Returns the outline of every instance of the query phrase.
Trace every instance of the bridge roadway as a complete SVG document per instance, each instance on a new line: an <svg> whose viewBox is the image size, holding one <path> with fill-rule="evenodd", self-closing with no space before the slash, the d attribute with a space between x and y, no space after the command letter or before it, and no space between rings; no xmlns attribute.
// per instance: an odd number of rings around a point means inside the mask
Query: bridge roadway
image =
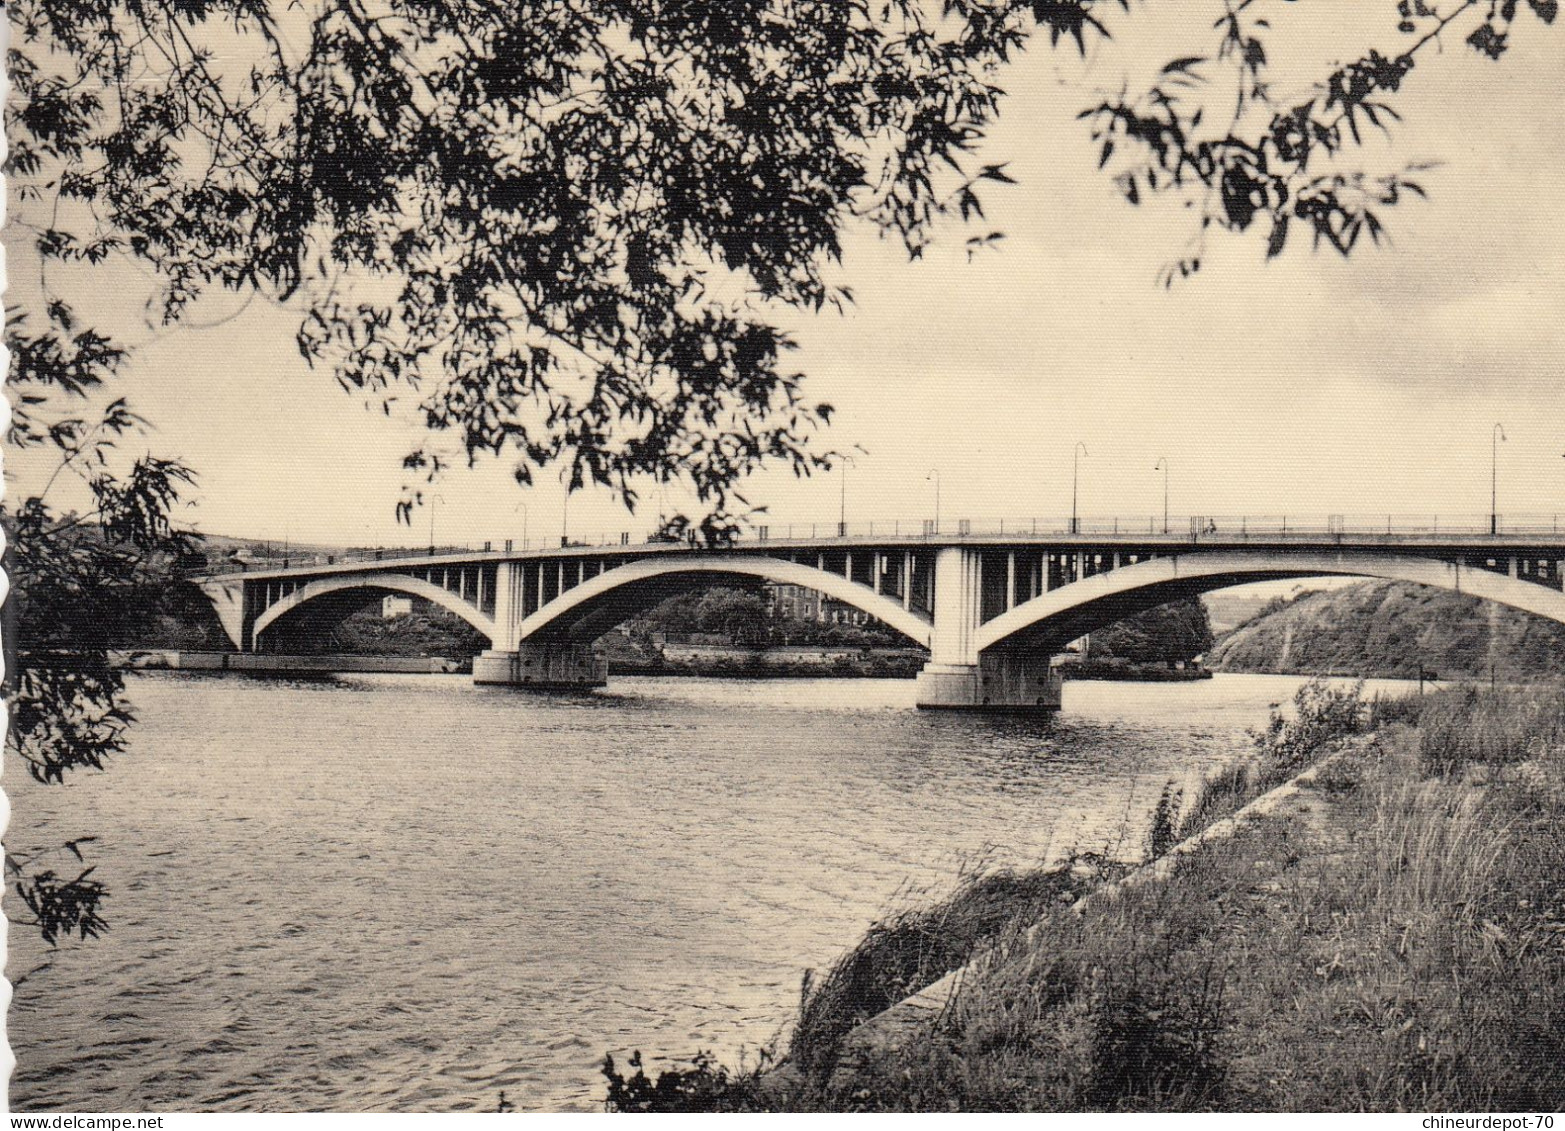
<svg viewBox="0 0 1565 1131"><path fill-rule="evenodd" d="M1194 519L1179 533L1119 533L1120 523L1045 524L1012 523L1012 533L958 524L963 533L879 534L773 539L766 530L716 550L666 542L515 550L376 552L339 560L204 575L196 578L238 651L293 651L363 605L390 593L421 597L454 612L489 638L491 647L474 660L475 682L546 688L601 687L609 673L592 642L624 619L676 593L716 583L758 579L812 589L862 610L932 653L918 680L916 700L921 708L1056 709L1061 690L1049 658L1094 629L1170 601L1248 582L1322 576L1364 576L1412 582L1470 594L1565 623L1565 540L1555 520L1398 523L1382 519L1349 521L1334 515L1321 523Z"/></svg>

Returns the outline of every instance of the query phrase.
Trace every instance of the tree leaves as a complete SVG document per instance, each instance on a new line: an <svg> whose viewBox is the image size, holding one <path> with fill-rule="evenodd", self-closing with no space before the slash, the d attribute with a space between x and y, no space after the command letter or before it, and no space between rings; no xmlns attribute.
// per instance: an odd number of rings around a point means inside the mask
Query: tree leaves
<svg viewBox="0 0 1565 1131"><path fill-rule="evenodd" d="M52 871L45 871L16 881L14 886L19 898L33 915L33 925L37 926L45 942L54 945L60 937L76 933L83 939L98 936L108 929L108 924L98 913L99 906L108 891L100 881L89 878L95 869L88 868L72 879L61 878Z"/></svg>
<svg viewBox="0 0 1565 1131"><path fill-rule="evenodd" d="M1250 3L1231 4L1217 24L1222 37L1216 57L1235 68L1236 94L1232 118L1224 125L1202 129L1204 107L1184 100L1204 59L1186 55L1168 62L1145 94L1107 99L1080 115L1092 122L1093 140L1100 143L1100 169L1117 153L1121 158L1114 180L1131 205L1140 203L1143 192L1185 191L1188 206L1200 208L1195 252L1183 256L1161 274L1166 283L1198 270L1208 230L1216 227L1243 234L1265 213L1267 259L1281 254L1297 219L1309 225L1315 243L1349 255L1365 233L1378 244L1386 233L1380 210L1425 191L1410 175L1429 166L1411 166L1399 175L1374 177L1348 163L1347 151L1362 144L1365 124L1388 135L1401 116L1391 102L1415 64L1415 57L1454 23L1487 6L1467 37L1471 46L1494 59L1504 52L1518 5L1514 2L1467 0L1441 13L1421 0L1397 0L1398 29L1417 38L1406 50L1386 54L1375 48L1334 70L1319 84L1313 96L1289 107L1275 106L1265 78L1267 21L1243 16ZM1552 0L1530 5L1543 22L1551 22L1557 9ZM1141 151L1139 160L1125 166L1126 141Z"/></svg>
<svg viewBox="0 0 1565 1131"><path fill-rule="evenodd" d="M942 219L983 217L980 183L1015 183L998 163L967 172L968 155L994 114L1001 92L989 76L1036 28L1084 46L1098 0L950 0L944 4L774 0L718 5L629 6L614 0L546 0L513 6L470 0L424 3L315 0L305 25L268 0L204 0L165 11L128 0L19 0L12 5L19 109L13 161L20 197L81 201L87 221L49 223L37 240L46 257L91 263L131 255L157 271L163 318L176 321L202 290L216 286L302 298L299 352L357 394L412 386L431 433L449 438L448 460L511 452L534 469L563 461L570 482L595 482L634 502L636 478L684 479L719 513L742 477L768 461L817 470L813 439L825 421L799 398L799 377L781 363L791 344L774 327L777 306L836 306L850 300L826 278L850 223L872 223L920 256Z"/></svg>

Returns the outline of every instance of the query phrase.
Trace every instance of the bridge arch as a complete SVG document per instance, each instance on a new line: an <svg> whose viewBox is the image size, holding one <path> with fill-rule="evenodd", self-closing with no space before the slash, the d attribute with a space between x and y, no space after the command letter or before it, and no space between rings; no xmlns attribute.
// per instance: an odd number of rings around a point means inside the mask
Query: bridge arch
<svg viewBox="0 0 1565 1131"><path fill-rule="evenodd" d="M1565 593L1508 575L1436 558L1394 553L1217 550L1167 556L1120 567L1042 594L983 624L975 635L975 650L980 652L992 648L1052 652L1096 629L1169 602L1232 586L1262 581L1319 576L1360 576L1415 583L1465 593L1565 623Z"/></svg>
<svg viewBox="0 0 1565 1131"><path fill-rule="evenodd" d="M514 638L495 646L513 650L522 642L541 641L584 643L592 641L636 613L681 590L714 584L725 580L764 580L816 590L865 612L926 648L930 645L931 623L900 603L842 575L803 564L761 555L715 553L696 555L650 555L625 562L573 587L519 622Z"/></svg>
<svg viewBox="0 0 1565 1131"><path fill-rule="evenodd" d="M321 577L309 582L269 606L257 616L252 629L252 639L259 643L267 629L283 619L299 613L306 606L317 603L319 608L332 596L352 598L361 595L367 601L378 593L398 593L424 599L456 614L478 631L493 640L497 631L494 619L455 593L425 580L391 572Z"/></svg>

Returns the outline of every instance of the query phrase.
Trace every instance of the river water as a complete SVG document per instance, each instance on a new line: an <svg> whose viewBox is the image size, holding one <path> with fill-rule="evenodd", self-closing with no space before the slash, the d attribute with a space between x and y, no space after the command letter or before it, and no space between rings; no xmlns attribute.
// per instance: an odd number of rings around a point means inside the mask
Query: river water
<svg viewBox="0 0 1565 1131"><path fill-rule="evenodd" d="M9 1093L16 1110L488 1110L503 1091L520 1110L593 1109L602 1103L601 1056L641 1048L654 1065L707 1047L728 1058L769 1041L792 1014L803 970L827 966L884 911L947 890L964 864L1037 864L1074 848L1134 855L1161 787L1234 757L1299 678L1233 675L1189 684L1070 683L1055 721L914 711L911 681L616 678L608 692L563 700L471 685L466 677L354 675L313 682L162 673L134 676L129 689L139 715L128 752L102 774L76 774L65 787L39 788L10 764L11 851L98 835L85 849L109 889L107 936L49 952L27 927L12 929L8 976L23 977L9 1015L9 1038L19 1062Z"/></svg>

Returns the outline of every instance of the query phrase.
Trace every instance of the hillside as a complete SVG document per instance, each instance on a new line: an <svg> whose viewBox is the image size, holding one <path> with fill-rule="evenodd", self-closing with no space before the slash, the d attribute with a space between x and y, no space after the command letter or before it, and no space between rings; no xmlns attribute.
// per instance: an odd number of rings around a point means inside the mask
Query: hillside
<svg viewBox="0 0 1565 1131"><path fill-rule="evenodd" d="M1208 665L1224 671L1416 677L1420 663L1444 679L1489 678L1491 662L1497 679L1524 680L1565 672L1565 626L1461 594L1406 583L1375 581L1329 591L1308 592L1290 602L1275 601L1266 612L1218 639Z"/></svg>

